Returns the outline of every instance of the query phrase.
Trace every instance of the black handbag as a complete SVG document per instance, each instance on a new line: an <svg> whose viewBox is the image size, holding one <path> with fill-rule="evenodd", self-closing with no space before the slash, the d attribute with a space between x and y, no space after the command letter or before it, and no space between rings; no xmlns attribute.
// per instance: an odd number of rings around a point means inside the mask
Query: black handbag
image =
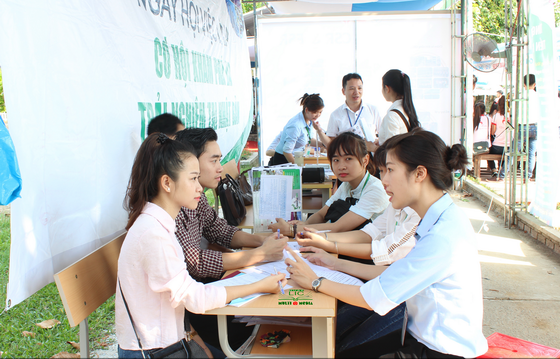
<svg viewBox="0 0 560 359"><path fill-rule="evenodd" d="M132 319L130 312L119 281L119 287L123 301L134 331L140 349L142 353L143 358L151 358L155 359L160 358L209 358L207 354L201 346L194 340L183 338L177 342L168 346L151 352L146 354L143 349ZM187 312L185 310L184 325L185 328L190 328Z"/></svg>
<svg viewBox="0 0 560 359"><path fill-rule="evenodd" d="M224 217L230 226L238 226L245 217L246 215L246 209L241 189L238 182L233 179L228 173L226 177L221 179L217 187L217 191L221 204Z"/></svg>
<svg viewBox="0 0 560 359"><path fill-rule="evenodd" d="M487 153L489 152L489 148L490 146L488 141L481 141L473 143L473 153L476 155Z"/></svg>
<svg viewBox="0 0 560 359"><path fill-rule="evenodd" d="M239 175L238 181L241 192L244 202L245 206L254 204L253 203L253 199L252 190L250 185L247 179L246 174L250 169L243 172Z"/></svg>
<svg viewBox="0 0 560 359"><path fill-rule="evenodd" d="M351 206L356 204L358 201L358 199L352 197L348 197L344 200L340 199L333 202L329 208L324 218L326 222L331 221L329 222L333 223L337 221L349 211ZM368 224L372 222L370 218L361 224L357 227L352 230L358 230L362 228Z"/></svg>

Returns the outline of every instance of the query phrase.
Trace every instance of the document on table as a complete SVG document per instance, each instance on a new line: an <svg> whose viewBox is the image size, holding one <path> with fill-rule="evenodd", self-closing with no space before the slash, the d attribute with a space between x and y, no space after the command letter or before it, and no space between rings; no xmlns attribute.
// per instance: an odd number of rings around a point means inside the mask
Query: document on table
<svg viewBox="0 0 560 359"><path fill-rule="evenodd" d="M342 284L355 285L360 286L364 283L359 279L345 273L329 269L312 263L302 257L299 251L300 247L297 242L289 242L288 244L293 251L302 258L319 277L324 277L328 279ZM288 279L290 275L286 268L285 259L288 258L293 259L291 255L284 249L284 256L283 260L261 264L256 266L241 270L241 272L251 274L259 275L275 273L275 268L278 273L284 273Z"/></svg>
<svg viewBox="0 0 560 359"><path fill-rule="evenodd" d="M210 283L211 285L218 286L234 286L250 284L254 283L265 278L271 274L255 272L249 273L240 272L238 275L225 279L217 281ZM270 293L255 293L250 295L232 300L228 305L238 307L243 305L263 295L266 295ZM282 288L287 289L293 288L289 285L287 285Z"/></svg>
<svg viewBox="0 0 560 359"><path fill-rule="evenodd" d="M275 220L277 218L282 218L289 221L291 217L291 210L293 178L292 176L277 175L262 175L260 181L260 199L259 214L261 219Z"/></svg>

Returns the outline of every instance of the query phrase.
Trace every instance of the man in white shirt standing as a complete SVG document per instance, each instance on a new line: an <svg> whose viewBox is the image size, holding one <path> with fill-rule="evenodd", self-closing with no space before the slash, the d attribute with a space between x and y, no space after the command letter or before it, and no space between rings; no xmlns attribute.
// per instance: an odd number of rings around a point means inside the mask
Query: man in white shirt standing
<svg viewBox="0 0 560 359"><path fill-rule="evenodd" d="M345 103L331 113L326 133L319 127L318 123L313 122L313 125L323 143L327 146L333 138L344 132L348 131L353 132L366 139L368 151L374 151L373 144L377 130L382 118L377 108L372 105L363 103L362 99L363 89L363 82L361 76L356 73L349 73L343 77L342 84L342 93L346 98Z"/></svg>

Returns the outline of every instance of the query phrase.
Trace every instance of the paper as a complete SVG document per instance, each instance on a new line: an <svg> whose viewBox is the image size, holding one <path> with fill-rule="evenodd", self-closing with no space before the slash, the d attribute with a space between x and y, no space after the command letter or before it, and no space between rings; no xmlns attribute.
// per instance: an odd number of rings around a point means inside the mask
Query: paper
<svg viewBox="0 0 560 359"><path fill-rule="evenodd" d="M263 219L275 220L277 218L282 218L286 220L290 220L291 214L292 191L293 177L280 175L262 175L261 178L260 194L261 198L259 210L260 218Z"/></svg>
<svg viewBox="0 0 560 359"><path fill-rule="evenodd" d="M300 245L296 242L288 242L288 246L309 265L312 270L320 277L324 277L332 281L343 284L362 286L363 282L359 279L345 273L329 269L312 263L302 257L299 251ZM242 269L241 272L257 276L274 274L276 269L278 273L284 273L288 279L291 274L285 269L287 268L285 261L287 258L294 259L287 250L284 250L284 258L279 261L261 264L250 268ZM289 289L287 285L284 289Z"/></svg>
<svg viewBox="0 0 560 359"><path fill-rule="evenodd" d="M247 272L243 271L236 275L236 276L221 280L210 283L211 285L224 287L227 286L234 286L251 284L256 282L265 278L272 273L266 273L261 271L257 271ZM263 295L266 295L270 293L255 293L250 295L232 300L228 305L238 307L243 305ZM287 285L282 288L289 289L293 287L289 285Z"/></svg>

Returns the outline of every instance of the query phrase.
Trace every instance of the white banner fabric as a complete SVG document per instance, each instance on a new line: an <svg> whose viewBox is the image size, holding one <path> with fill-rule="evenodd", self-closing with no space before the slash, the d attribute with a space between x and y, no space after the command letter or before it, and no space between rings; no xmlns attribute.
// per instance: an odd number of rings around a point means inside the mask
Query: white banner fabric
<svg viewBox="0 0 560 359"><path fill-rule="evenodd" d="M163 112L175 113L188 127L213 127L217 131L224 160L238 159L252 124L252 83L241 6L230 1L192 0L69 1L3 0L0 4L0 63L3 72L6 104L10 114L10 128L18 156L23 182L22 198L12 203L12 239L9 281L6 306L10 308L54 280L53 274L91 252L125 227L127 217L123 202L133 160L151 118Z"/></svg>
<svg viewBox="0 0 560 359"><path fill-rule="evenodd" d="M317 17L309 16L267 16L258 18L258 47L261 99L261 151L265 150L289 120L301 110L297 99L305 93L320 93L326 105L318 122L326 131L331 113L346 101L342 91L342 76L355 71L361 75L364 83L363 102L375 105L383 118L391 104L384 99L381 93L383 76L389 69L399 69L408 74L411 79L413 101L422 127L438 134L447 144L458 143L458 133L451 134L451 86L455 84L458 95L462 90L459 81L451 81L451 67L455 65L459 74L461 57L459 45L455 57L455 64L452 63L451 13L447 12L419 13L361 15L349 14ZM455 115L459 115L461 110L458 103ZM385 36L387 29L391 29L391 36Z"/></svg>

